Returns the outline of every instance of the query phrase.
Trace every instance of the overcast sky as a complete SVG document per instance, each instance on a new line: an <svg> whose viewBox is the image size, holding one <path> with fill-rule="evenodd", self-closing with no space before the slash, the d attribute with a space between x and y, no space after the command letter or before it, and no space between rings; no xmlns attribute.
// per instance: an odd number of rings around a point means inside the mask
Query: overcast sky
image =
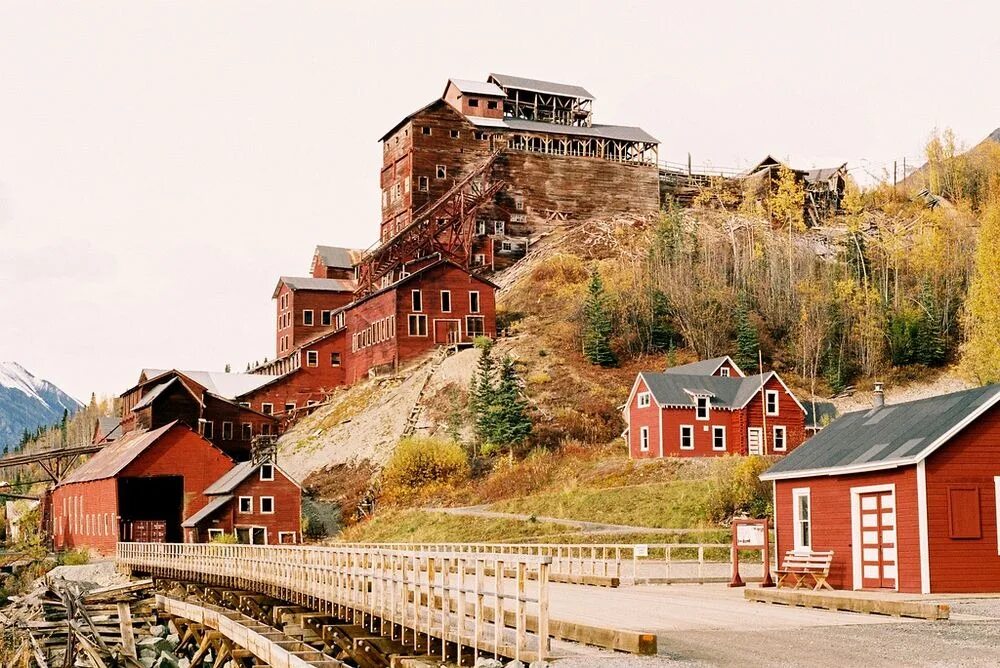
<svg viewBox="0 0 1000 668"><path fill-rule="evenodd" d="M971 145L1000 125L1000 91L995 84L1000 12L994 2L578 2L268 2L0 2L0 359L15 360L85 401L91 391L117 394L135 381L142 366L242 370L249 361L273 356L274 306L269 297L279 274L305 275L315 243L366 247L378 236L380 135L399 119L440 95L448 77L483 79L491 71L583 85L595 95L596 122L641 126L661 140L661 159L743 167L769 153L805 168L849 161L859 175L907 157L913 162L933 127L951 127Z"/></svg>

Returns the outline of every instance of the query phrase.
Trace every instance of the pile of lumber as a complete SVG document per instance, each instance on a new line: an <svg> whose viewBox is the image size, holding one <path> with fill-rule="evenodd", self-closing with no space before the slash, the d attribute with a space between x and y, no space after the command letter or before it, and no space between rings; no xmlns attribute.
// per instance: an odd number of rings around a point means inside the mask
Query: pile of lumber
<svg viewBox="0 0 1000 668"><path fill-rule="evenodd" d="M11 633L17 648L8 664L13 668L149 668L168 665L159 656L141 655L138 648L156 647L157 655L167 640L157 637L150 641L156 630L151 579L97 588L85 583L55 579L48 581L42 579L31 593L12 599L15 604L0 613L0 624Z"/></svg>

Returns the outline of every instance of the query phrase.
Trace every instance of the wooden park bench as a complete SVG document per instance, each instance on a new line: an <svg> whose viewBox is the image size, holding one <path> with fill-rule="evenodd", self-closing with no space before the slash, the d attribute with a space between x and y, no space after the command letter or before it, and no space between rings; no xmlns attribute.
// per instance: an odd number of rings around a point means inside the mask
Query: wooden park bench
<svg viewBox="0 0 1000 668"><path fill-rule="evenodd" d="M776 571L777 577L777 587L782 587L789 578L794 581L792 588L797 589L808 584L807 579L811 578L814 584L813 590L825 589L833 590L833 588L827 581L833 557L833 551L815 552L797 552L790 550L785 555L781 565Z"/></svg>

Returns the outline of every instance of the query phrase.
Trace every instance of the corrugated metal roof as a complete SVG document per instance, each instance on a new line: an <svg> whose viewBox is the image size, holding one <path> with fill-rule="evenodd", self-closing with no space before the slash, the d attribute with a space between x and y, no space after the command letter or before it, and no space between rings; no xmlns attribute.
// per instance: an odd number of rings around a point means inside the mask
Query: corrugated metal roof
<svg viewBox="0 0 1000 668"><path fill-rule="evenodd" d="M208 495L225 494L231 492L244 480L256 471L259 466L250 461L246 461L238 464L210 486L204 490L204 494Z"/></svg>
<svg viewBox="0 0 1000 668"><path fill-rule="evenodd" d="M277 375L179 370L175 371L197 383L213 394L226 399L232 399L255 390L277 378ZM160 369L143 369L142 373L149 380L153 379L176 370Z"/></svg>
<svg viewBox="0 0 1000 668"><path fill-rule="evenodd" d="M317 245L314 253L318 254L326 267L341 269L352 269L364 253L360 250L331 246Z"/></svg>
<svg viewBox="0 0 1000 668"><path fill-rule="evenodd" d="M178 425L176 421L152 431L133 431L112 442L96 453L75 471L61 481L58 486L98 480L114 477L137 457L172 428Z"/></svg>
<svg viewBox="0 0 1000 668"><path fill-rule="evenodd" d="M468 93L480 95L505 97L506 95L503 89L493 83L451 78L449 82L454 85L463 93Z"/></svg>
<svg viewBox="0 0 1000 668"><path fill-rule="evenodd" d="M672 374L697 375L712 375L727 361L734 367L738 369L735 363L729 356L722 356L671 367L665 370L665 373Z"/></svg>
<svg viewBox="0 0 1000 668"><path fill-rule="evenodd" d="M488 78L504 88L512 88L529 91L594 100L592 94L582 87L577 85L559 83L501 74L491 73Z"/></svg>
<svg viewBox="0 0 1000 668"><path fill-rule="evenodd" d="M946 442L962 427L1000 400L1000 385L993 385L929 398L849 413L834 421L770 468L761 478L765 480L840 474L854 471L893 468L917 463Z"/></svg>
<svg viewBox="0 0 1000 668"><path fill-rule="evenodd" d="M178 377L174 376L168 380L155 386L143 396L141 400L133 407L133 411L142 409L149 405L161 394L172 385L180 381Z"/></svg>
<svg viewBox="0 0 1000 668"><path fill-rule="evenodd" d="M653 143L659 143L657 139L638 127L594 124L590 126L575 126L520 119L509 118L504 120L510 129L515 130L554 133L570 135Z"/></svg>
<svg viewBox="0 0 1000 668"><path fill-rule="evenodd" d="M507 128L508 126L504 118L493 118L470 116L465 116L466 120L470 121L474 125L478 127L499 128Z"/></svg>
<svg viewBox="0 0 1000 668"><path fill-rule="evenodd" d="M182 527L187 528L193 528L222 508L233 499L233 495L223 495L212 500L203 508L182 522Z"/></svg>
<svg viewBox="0 0 1000 668"><path fill-rule="evenodd" d="M102 440L114 440L118 438L122 435L120 427L122 421L117 417L99 417L97 427L98 434Z"/></svg>
<svg viewBox="0 0 1000 668"><path fill-rule="evenodd" d="M356 281L345 279L322 278L306 277L294 277L282 276L279 280L273 296L276 296L279 289L282 284L288 285L293 290L304 290L337 292L354 292L357 286Z"/></svg>

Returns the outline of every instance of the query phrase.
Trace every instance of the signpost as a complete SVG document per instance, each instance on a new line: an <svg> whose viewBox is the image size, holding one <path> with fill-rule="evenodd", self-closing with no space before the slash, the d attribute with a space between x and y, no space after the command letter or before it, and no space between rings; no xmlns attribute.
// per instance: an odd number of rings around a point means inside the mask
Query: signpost
<svg viewBox="0 0 1000 668"><path fill-rule="evenodd" d="M732 521L732 561L733 567L730 587L746 586L739 573L739 557L740 551L749 550L762 551L764 574L761 587L774 587L770 572L769 519L743 519Z"/></svg>

